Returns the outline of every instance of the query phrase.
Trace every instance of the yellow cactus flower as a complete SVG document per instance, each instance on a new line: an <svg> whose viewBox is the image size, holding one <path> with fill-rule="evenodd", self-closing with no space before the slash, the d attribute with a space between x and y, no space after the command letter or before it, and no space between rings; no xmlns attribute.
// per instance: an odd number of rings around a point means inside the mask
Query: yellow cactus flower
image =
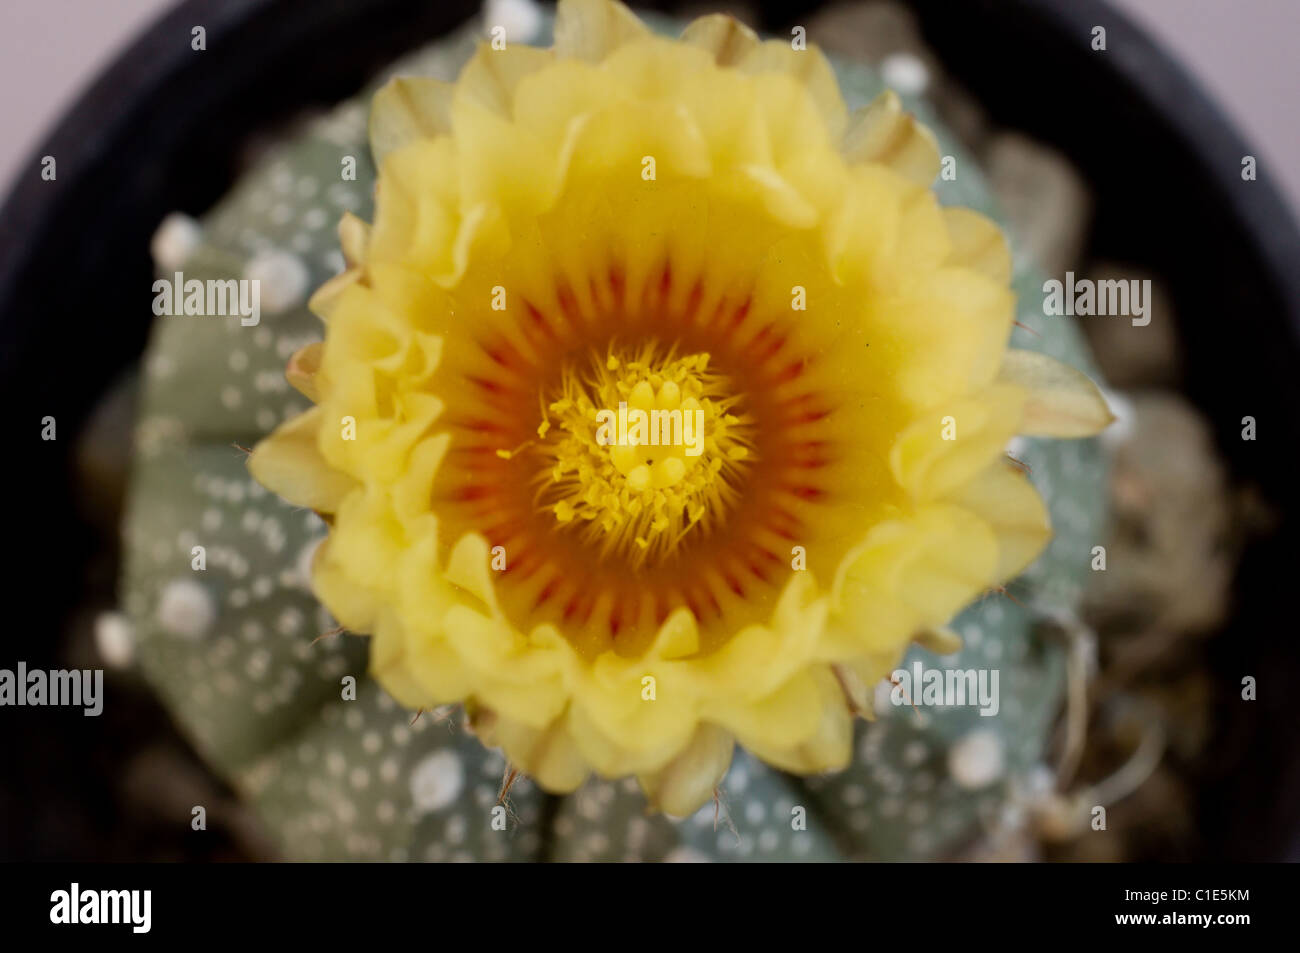
<svg viewBox="0 0 1300 953"><path fill-rule="evenodd" d="M941 208L929 188L939 164L933 138L888 95L850 115L822 53L764 41L728 17L704 16L675 41L653 36L627 8L608 0L560 0L553 49L481 47L455 83L397 78L375 97L370 133L379 171L374 225L347 216L339 229L349 269L313 297L326 338L293 358L288 377L316 405L256 446L252 474L288 500L322 513L331 529L312 566L314 591L347 630L370 635L373 675L410 708L464 702L481 737L551 792L572 791L590 774L637 777L655 808L684 815L710 797L738 742L777 768L803 773L840 769L851 759L851 719L914 638L933 637L964 604L1023 570L1051 535L1040 497L1002 452L1013 434L1091 434L1110 419L1096 389L1080 374L1039 355L1007 351L1014 310L1007 247L997 227L969 210Z"/></svg>

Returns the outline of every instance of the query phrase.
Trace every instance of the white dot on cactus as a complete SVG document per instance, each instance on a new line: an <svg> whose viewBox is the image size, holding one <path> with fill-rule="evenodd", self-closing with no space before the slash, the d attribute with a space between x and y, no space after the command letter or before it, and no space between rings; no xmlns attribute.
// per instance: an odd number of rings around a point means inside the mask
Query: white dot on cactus
<svg viewBox="0 0 1300 953"><path fill-rule="evenodd" d="M275 624L278 632L284 635L292 635L300 631L304 620L301 611L293 607L288 607L280 613Z"/></svg>
<svg viewBox="0 0 1300 953"><path fill-rule="evenodd" d="M748 823L756 825L762 823L766 813L764 805L760 802L756 800L751 800L746 804L745 811L745 817Z"/></svg>
<svg viewBox="0 0 1300 953"><path fill-rule="evenodd" d="M881 63L881 74L886 84L901 93L911 95L919 95L927 88L930 78L929 71L924 62L914 55L906 52L896 52L886 57Z"/></svg>
<svg viewBox="0 0 1300 953"><path fill-rule="evenodd" d="M534 38L541 26L542 20L540 8L533 0L486 0L484 11L484 20L489 28L500 25L505 28L507 42L527 42Z"/></svg>
<svg viewBox="0 0 1300 953"><path fill-rule="evenodd" d="M197 640L207 633L215 621L217 612L214 600L205 588L194 580L181 579L171 581L163 588L156 613L157 620L162 629L170 634Z"/></svg>
<svg viewBox="0 0 1300 953"><path fill-rule="evenodd" d="M766 829L759 834L758 841L758 847L761 852L770 853L776 850L779 844L779 835L773 829Z"/></svg>
<svg viewBox="0 0 1300 953"><path fill-rule="evenodd" d="M1026 797L1031 800L1037 800L1048 796L1055 790L1056 782L1055 772L1045 764L1039 763L1033 765L1023 776L1020 783Z"/></svg>
<svg viewBox="0 0 1300 953"><path fill-rule="evenodd" d="M464 842L466 836L468 824L462 815L457 814L450 817L447 822L444 829L444 837L447 842L452 845L458 845Z"/></svg>
<svg viewBox="0 0 1300 953"><path fill-rule="evenodd" d="M335 815L342 824L349 825L355 821L357 814L355 806L351 801L344 800L336 803L334 806Z"/></svg>
<svg viewBox="0 0 1300 953"><path fill-rule="evenodd" d="M159 225L152 237L150 247L154 261L160 270L165 271L180 268L202 241L201 227L195 220L184 214L173 212L165 217Z"/></svg>
<svg viewBox="0 0 1300 953"><path fill-rule="evenodd" d="M903 762L910 767L914 767L922 763L928 755L928 749L921 741L910 741L903 749Z"/></svg>
<svg viewBox="0 0 1300 953"><path fill-rule="evenodd" d="M354 210L358 204L358 199L352 190L341 183L336 183L327 189L327 198L336 205L347 210Z"/></svg>
<svg viewBox="0 0 1300 953"><path fill-rule="evenodd" d="M664 857L664 863L710 863L711 859L701 851L688 845L680 845L669 851Z"/></svg>
<svg viewBox="0 0 1300 953"><path fill-rule="evenodd" d="M578 813L586 820L592 822L600 821L605 814L597 797L589 795L581 799L578 804Z"/></svg>
<svg viewBox="0 0 1300 953"><path fill-rule="evenodd" d="M271 250L259 253L245 265L243 278L258 281L260 286L260 305L264 311L273 314L285 311L302 303L310 282L310 275L299 257L283 251Z"/></svg>
<svg viewBox="0 0 1300 953"><path fill-rule="evenodd" d="M160 353L149 359L147 368L150 376L161 380L171 377L175 371L175 365L171 358L166 355Z"/></svg>
<svg viewBox="0 0 1300 953"><path fill-rule="evenodd" d="M119 612L108 611L98 614L94 624L94 641L100 656L109 667L122 668L130 665L134 655L135 643L134 628L126 617Z"/></svg>
<svg viewBox="0 0 1300 953"><path fill-rule="evenodd" d="M958 740L949 750L948 759L949 772L955 783L964 789L974 790L986 787L1001 778L1005 769L1005 756L1003 742L997 733L989 729L976 729Z"/></svg>
<svg viewBox="0 0 1300 953"><path fill-rule="evenodd" d="M643 846L651 831L650 823L642 816L635 815L629 819L627 827L627 840L630 847L637 848Z"/></svg>
<svg viewBox="0 0 1300 953"><path fill-rule="evenodd" d="M852 807L860 806L865 803L867 799L867 795L865 790L862 786L854 784L846 784L840 794L841 798L845 805Z"/></svg>
<svg viewBox="0 0 1300 953"><path fill-rule="evenodd" d="M270 173L269 179L271 187L277 193L287 193L293 188L293 172L285 162L281 161L275 164ZM259 206L265 202L258 202Z"/></svg>
<svg viewBox="0 0 1300 953"><path fill-rule="evenodd" d="M438 751L427 757L416 765L411 774L410 781L411 800L418 814L441 810L455 801L464 785L464 772L460 758L452 751Z"/></svg>
<svg viewBox="0 0 1300 953"><path fill-rule="evenodd" d="M270 655L265 649L259 649L250 654L246 664L246 670L250 677L256 680L265 677L270 666Z"/></svg>

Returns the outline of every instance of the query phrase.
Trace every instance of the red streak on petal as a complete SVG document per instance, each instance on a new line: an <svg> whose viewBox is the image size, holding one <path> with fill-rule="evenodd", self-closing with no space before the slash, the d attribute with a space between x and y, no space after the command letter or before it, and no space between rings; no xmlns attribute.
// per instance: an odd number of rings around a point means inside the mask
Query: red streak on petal
<svg viewBox="0 0 1300 953"><path fill-rule="evenodd" d="M732 316L731 323L731 328L733 331L743 323L749 313L752 303L750 299L748 299L739 307L738 307Z"/></svg>
<svg viewBox="0 0 1300 953"><path fill-rule="evenodd" d="M535 599L532 609L536 611L550 599L558 586L558 578L554 578L546 584Z"/></svg>
<svg viewBox="0 0 1300 953"><path fill-rule="evenodd" d="M800 358L788 365L776 374L773 380L774 384L783 384L795 380L805 373L809 360L808 358Z"/></svg>
<svg viewBox="0 0 1300 953"><path fill-rule="evenodd" d="M554 329L546 318L532 303L525 301L525 309L537 331L545 338L552 343L558 343L559 339Z"/></svg>
<svg viewBox="0 0 1300 953"><path fill-rule="evenodd" d="M791 491L795 497L805 500L815 500L820 499L825 496L825 491L818 488L804 485L795 488Z"/></svg>

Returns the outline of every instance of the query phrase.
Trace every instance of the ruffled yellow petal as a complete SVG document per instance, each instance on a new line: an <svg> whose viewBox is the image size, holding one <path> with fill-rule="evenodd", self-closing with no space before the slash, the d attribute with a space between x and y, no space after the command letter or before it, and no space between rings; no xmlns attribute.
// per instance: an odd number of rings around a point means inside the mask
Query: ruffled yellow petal
<svg viewBox="0 0 1300 953"><path fill-rule="evenodd" d="M794 78L812 99L821 115L826 133L833 140L838 140L844 133L849 118L832 67L818 48L813 46L800 50L794 50L788 42L774 39L760 43L747 51L736 63L736 68L742 72L762 77L784 75Z"/></svg>
<svg viewBox="0 0 1300 953"><path fill-rule="evenodd" d="M1009 283L1012 273L1012 259L1006 239L997 225L984 216L965 208L952 207L942 210L952 245L950 261L954 264L975 269L1001 285Z"/></svg>
<svg viewBox="0 0 1300 953"><path fill-rule="evenodd" d="M535 778L547 791L566 793L576 790L589 774L590 768L561 720L541 729L537 729L501 718L485 741L511 751L512 765L520 771Z"/></svg>
<svg viewBox="0 0 1300 953"><path fill-rule="evenodd" d="M941 164L936 140L931 132L903 110L901 102L893 91L885 91L866 106L855 111L844 134L842 148L846 159L852 163L877 163L885 165L917 184L928 187L935 179Z"/></svg>
<svg viewBox="0 0 1300 953"><path fill-rule="evenodd" d="M592 62L599 62L624 43L649 35L649 30L624 4L607 0L559 0L554 29L556 55Z"/></svg>
<svg viewBox="0 0 1300 953"><path fill-rule="evenodd" d="M704 48L712 54L716 63L722 66L734 66L741 62L760 42L756 34L749 28L731 16L723 14L710 14L696 19L685 28L681 37L684 42Z"/></svg>
<svg viewBox="0 0 1300 953"><path fill-rule="evenodd" d="M451 132L451 102L455 87L441 80L425 77L398 77L391 80L380 89L373 100L369 123L369 136L373 157L378 166L388 154L419 138L435 138Z"/></svg>
<svg viewBox="0 0 1300 953"><path fill-rule="evenodd" d="M254 479L292 503L323 513L335 513L344 498L359 485L351 476L330 467L318 449L317 441L322 413L320 408L314 408L286 422L254 447L247 465Z"/></svg>
<svg viewBox="0 0 1300 953"><path fill-rule="evenodd" d="M319 392L315 382L315 377L319 370L323 346L320 342L314 342L298 350L291 358L286 368L286 378L293 387L314 403L319 402Z"/></svg>
<svg viewBox="0 0 1300 953"><path fill-rule="evenodd" d="M1044 549L1052 535L1046 508L1030 481L1019 469L1001 460L986 469L950 497L951 501L967 509L986 523L996 533L998 550L997 563L992 575L995 580L1008 580L1014 578L1030 565Z"/></svg>
<svg viewBox="0 0 1300 953"><path fill-rule="evenodd" d="M707 723L701 725L685 749L665 767L658 771L640 776L638 780L652 809L683 818L712 796L731 763L734 740L726 731Z"/></svg>
<svg viewBox="0 0 1300 953"><path fill-rule="evenodd" d="M553 52L524 45L512 44L501 50L493 49L489 44L480 44L475 54L463 70L455 87L455 95L508 119L515 113L515 96L517 88L525 78L552 64L555 59ZM450 108L450 97L445 103L445 108Z"/></svg>
<svg viewBox="0 0 1300 953"><path fill-rule="evenodd" d="M1024 389L1028 393L1020 432L1031 436L1084 437L1097 434L1115 420L1096 385L1085 374L1042 353L1009 348L1003 360L999 379Z"/></svg>
<svg viewBox="0 0 1300 953"><path fill-rule="evenodd" d="M969 481L1000 453L1017 431L1025 394L1016 386L1000 384L989 388L973 397L937 407L931 414L917 419L895 441L890 454L891 469L899 483L917 499L931 499L943 496Z"/></svg>

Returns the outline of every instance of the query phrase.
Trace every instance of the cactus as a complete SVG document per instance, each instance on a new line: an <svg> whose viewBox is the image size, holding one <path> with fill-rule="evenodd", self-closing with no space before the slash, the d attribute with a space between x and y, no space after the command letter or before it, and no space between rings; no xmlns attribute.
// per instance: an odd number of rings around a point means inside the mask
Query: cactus
<svg viewBox="0 0 1300 953"><path fill-rule="evenodd" d="M1025 441L1017 451L1050 509L1057 536L1038 562L1011 588L1019 602L993 594L964 611L951 625L965 640L959 653L941 658L915 647L904 664L1000 669L1002 701L998 717L984 718L973 708L925 711L878 703L876 721L859 725L853 765L840 774L804 779L782 774L739 751L715 804L682 821L649 814L634 782L591 781L571 797L551 797L521 777L503 795L504 758L467 736L463 711L427 712L412 718L367 677L367 642L330 631L335 625L306 588L306 565L324 527L316 515L279 501L249 478L242 450L306 404L284 381L283 363L303 344L320 338L319 321L305 309L305 296L343 266L333 225L344 211L369 216L374 171L364 138L369 92L310 123L298 137L272 148L204 218L194 247L174 249L159 271L204 280L263 275L262 318L257 327L242 326L239 317L167 317L157 321L148 351L125 538L124 606L135 623L143 672L207 762L251 802L287 857L300 859L456 860L929 859L947 856L970 842L1003 807L1012 784L1042 760L1046 735L1060 702L1063 664L1059 650L1035 630L1041 611L1067 611L1077 604L1104 503L1103 462L1097 442ZM1013 345L1044 352L1095 374L1077 332L1067 321L1032 315L1042 279L1018 257L1014 280L1025 330L1016 329ZM999 217L973 161L942 128L925 103L902 98L936 133L962 173L935 184L941 199ZM399 66L400 71L452 77L472 49L473 34L464 29ZM838 62L836 68L850 107L870 101L884 86L860 65ZM340 176L352 158L356 179Z"/></svg>

